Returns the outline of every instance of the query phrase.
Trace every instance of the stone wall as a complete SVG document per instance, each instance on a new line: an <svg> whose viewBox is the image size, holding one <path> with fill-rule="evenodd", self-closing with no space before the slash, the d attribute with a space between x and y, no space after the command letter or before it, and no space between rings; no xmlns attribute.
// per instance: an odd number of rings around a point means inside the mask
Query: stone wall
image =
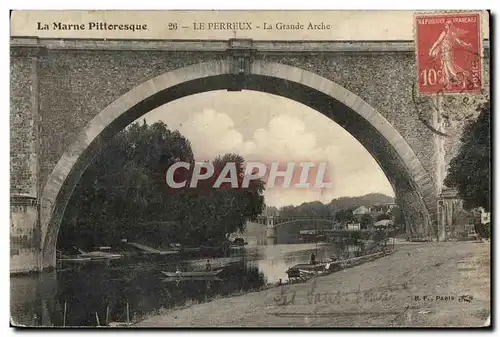
<svg viewBox="0 0 500 337"><path fill-rule="evenodd" d="M36 199L29 199L23 198L20 200L12 200L10 208L10 269L11 273L34 271L38 269L38 262L40 254L40 232L38 229L38 215Z"/></svg>
<svg viewBox="0 0 500 337"><path fill-rule="evenodd" d="M11 51L10 74L11 78L10 95L11 104L10 119L10 171L13 173L10 175L11 195L24 195L34 197L38 196L37 189L37 154L38 130L37 101L38 97L37 74L37 67L38 49L28 48Z"/></svg>
<svg viewBox="0 0 500 337"><path fill-rule="evenodd" d="M192 64L220 58L220 54L214 53L200 53L129 51L62 51L48 50L46 56L42 59L40 73L40 112L42 117L41 132L41 170L40 177L43 187L48 176L62 155L64 150L75 140L75 136L99 113L108 105L128 91L150 79L169 71Z"/></svg>
<svg viewBox="0 0 500 337"><path fill-rule="evenodd" d="M38 269L40 252L40 231L38 210L40 190L39 179L39 166L38 157L39 147L38 80L38 63L40 49L28 47L11 50L11 81L10 94L11 98L10 119L10 180L11 188L10 193L11 197L10 214L10 272L20 272L33 271Z"/></svg>

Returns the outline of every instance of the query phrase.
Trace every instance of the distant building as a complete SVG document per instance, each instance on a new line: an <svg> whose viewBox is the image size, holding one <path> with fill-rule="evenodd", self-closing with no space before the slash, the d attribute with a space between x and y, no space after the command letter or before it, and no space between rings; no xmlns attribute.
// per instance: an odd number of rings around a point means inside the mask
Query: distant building
<svg viewBox="0 0 500 337"><path fill-rule="evenodd" d="M345 230L346 228L345 224L344 224L340 222L334 222L334 224L332 226L332 230L334 231Z"/></svg>
<svg viewBox="0 0 500 337"><path fill-rule="evenodd" d="M382 204L378 204L370 207L370 214L375 218L379 215L388 213L388 209L387 205Z"/></svg>
<svg viewBox="0 0 500 337"><path fill-rule="evenodd" d="M324 241L325 237L325 235L318 231L314 230L301 230L299 233L299 242L313 242Z"/></svg>
<svg viewBox="0 0 500 337"><path fill-rule="evenodd" d="M304 235L313 235L317 234L316 230L301 230L299 233L299 234Z"/></svg>
<svg viewBox="0 0 500 337"><path fill-rule="evenodd" d="M366 214L370 214L370 208L364 206L360 206L352 212L354 217L358 220L356 221L361 221L361 218Z"/></svg>
<svg viewBox="0 0 500 337"><path fill-rule="evenodd" d="M468 211L463 208L463 201L459 198L456 190L448 188L443 188L442 192L439 196L438 203L438 233L439 241L445 241L449 239L457 239L475 236L476 235L474 225L480 223L489 217L486 215L482 216L482 211L478 209Z"/></svg>
<svg viewBox="0 0 500 337"><path fill-rule="evenodd" d="M262 215L267 216L279 216L280 214L279 210L275 207L266 207L266 208L262 214Z"/></svg>
<svg viewBox="0 0 500 337"><path fill-rule="evenodd" d="M346 226L346 230L351 231L353 231L360 230L361 226L360 227L360 223L348 223Z"/></svg>
<svg viewBox="0 0 500 337"><path fill-rule="evenodd" d="M389 227L393 225L393 221L391 220L387 220L381 220L377 222L374 223L373 227L378 228L384 228Z"/></svg>
<svg viewBox="0 0 500 337"><path fill-rule="evenodd" d="M475 228L475 224L480 223L481 221L481 211L477 210L468 211L464 209L461 209L456 212L455 221L455 225L452 231L452 237L457 238L457 239L471 237L476 235Z"/></svg>
<svg viewBox="0 0 500 337"><path fill-rule="evenodd" d="M490 212L485 212L485 210L481 208L480 210L481 212L481 223L484 224L490 223L491 219Z"/></svg>

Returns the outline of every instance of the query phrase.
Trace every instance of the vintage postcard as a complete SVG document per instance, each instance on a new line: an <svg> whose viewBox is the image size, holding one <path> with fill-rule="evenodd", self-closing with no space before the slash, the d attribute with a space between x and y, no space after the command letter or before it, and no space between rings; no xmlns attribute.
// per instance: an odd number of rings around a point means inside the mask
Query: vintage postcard
<svg viewBox="0 0 500 337"><path fill-rule="evenodd" d="M438 11L27 11L11 11L10 62L10 322L13 327L110 327L132 328L247 327L387 327L426 328L491 326L491 219L490 14L487 10Z"/></svg>

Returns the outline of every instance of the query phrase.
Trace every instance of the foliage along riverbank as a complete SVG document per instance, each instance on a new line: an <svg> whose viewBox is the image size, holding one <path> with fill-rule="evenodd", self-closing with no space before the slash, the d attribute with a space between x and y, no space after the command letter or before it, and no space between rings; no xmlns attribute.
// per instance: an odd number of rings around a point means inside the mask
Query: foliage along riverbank
<svg viewBox="0 0 500 337"><path fill-rule="evenodd" d="M189 141L177 131L170 131L165 123L159 122L149 125L144 122L132 124L113 138L98 156L92 162L82 176L68 204L60 231L58 245L66 246L94 247L120 241L125 238L158 247L164 247L166 243L179 243L187 245L220 244L226 240L226 234L244 230L246 222L253 219L264 210L264 183L259 180L252 180L247 188L231 189L227 188L213 189L208 181L196 188L170 189L166 183L166 170L173 164L179 161L194 163L195 158ZM229 162L235 162L239 176L243 177L243 168L244 158L236 154L229 153L216 158L212 162L217 170ZM182 178L189 177L192 173L192 164L191 171L185 171Z"/></svg>

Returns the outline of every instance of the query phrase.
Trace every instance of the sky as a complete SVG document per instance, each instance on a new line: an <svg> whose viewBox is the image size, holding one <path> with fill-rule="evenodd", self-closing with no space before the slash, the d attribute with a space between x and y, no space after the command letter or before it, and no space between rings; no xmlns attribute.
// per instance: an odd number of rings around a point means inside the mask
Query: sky
<svg viewBox="0 0 500 337"><path fill-rule="evenodd" d="M172 130L178 130L190 141L196 160L211 160L217 156L232 152L242 155L246 161L261 161L267 163L278 161L282 163L304 161L325 162L327 169L324 181L331 182L331 187L302 189L294 188L285 189L278 184L273 188L266 189L265 193L266 205L280 207L318 200L325 203L342 196L358 196L370 193L383 193L390 196L394 196L393 188L376 162L366 149L352 136L339 125L315 110L289 99L265 93L253 91L230 92L226 91L211 91L182 98L157 108L142 117L149 124L161 120ZM301 174L297 163L297 174ZM315 176L311 175L313 183Z"/></svg>

